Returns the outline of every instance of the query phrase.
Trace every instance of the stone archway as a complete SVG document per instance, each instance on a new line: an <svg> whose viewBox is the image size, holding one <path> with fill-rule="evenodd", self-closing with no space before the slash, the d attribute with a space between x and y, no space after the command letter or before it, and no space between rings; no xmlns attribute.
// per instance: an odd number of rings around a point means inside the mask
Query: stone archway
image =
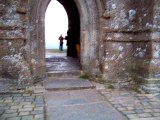
<svg viewBox="0 0 160 120"><path fill-rule="evenodd" d="M141 79L137 81L148 81L152 80L159 81L160 71L159 64L160 55L159 53L160 49L159 42L160 35L159 28L160 30L159 17L159 1L146 1L142 0L138 2L133 1L117 0L58 0L61 1L67 1L66 4L71 1L75 4L78 9L80 24L81 59L82 70L93 75L91 76L100 77L107 81L114 81L118 83L123 83L129 80L132 82L136 78ZM5 78L6 77L18 79L18 83L26 85L26 83L32 83L34 77L45 77L46 73L45 66L45 59L44 24L45 12L50 0L2 0L1 4L0 19L0 48L2 52L0 52L0 75Z"/></svg>
<svg viewBox="0 0 160 120"><path fill-rule="evenodd" d="M77 6L80 17L80 31L81 51L81 61L82 69L86 72L91 73L95 73L93 74L99 73L99 54L97 54L99 49L99 47L101 36L97 36L103 31L100 28L100 15L102 7L102 2L97 0L93 1L82 0L78 0L74 1L75 0L68 0L73 2ZM30 53L31 65L31 74L34 76L42 77L46 75L45 66L45 45L44 24L45 12L50 0L39 0L38 2L36 1L31 1L30 5L31 9L30 14L30 26L32 30L30 34L30 40L28 43L31 49ZM71 17L69 18L72 18L72 14L68 13ZM57 1L63 2L63 0L59 0ZM68 3L65 3L64 6ZM68 10L68 12L72 12L70 11Z"/></svg>

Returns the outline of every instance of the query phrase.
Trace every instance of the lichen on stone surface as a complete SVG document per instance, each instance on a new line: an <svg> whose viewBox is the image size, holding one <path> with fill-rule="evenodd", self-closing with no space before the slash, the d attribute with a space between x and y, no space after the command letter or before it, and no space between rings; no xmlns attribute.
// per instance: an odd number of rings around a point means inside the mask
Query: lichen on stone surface
<svg viewBox="0 0 160 120"><path fill-rule="evenodd" d="M129 20L133 21L136 17L136 10L135 9L131 9L128 11L129 15Z"/></svg>

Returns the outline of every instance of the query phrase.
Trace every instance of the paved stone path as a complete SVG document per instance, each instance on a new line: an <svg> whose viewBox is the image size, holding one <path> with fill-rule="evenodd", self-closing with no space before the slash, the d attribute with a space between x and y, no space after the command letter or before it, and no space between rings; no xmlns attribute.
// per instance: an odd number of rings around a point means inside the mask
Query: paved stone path
<svg viewBox="0 0 160 120"><path fill-rule="evenodd" d="M46 92L45 95L47 107L47 120L55 120L53 119L60 120L127 120L126 117L125 117L117 111L99 94L97 92L95 89L87 89L83 90L79 90L63 91L58 91Z"/></svg>
<svg viewBox="0 0 160 120"><path fill-rule="evenodd" d="M0 90L1 94L3 92L5 92L3 93L8 92L14 88L16 87L14 85L16 84L14 82L16 81L13 79L9 79L1 78L0 76Z"/></svg>
<svg viewBox="0 0 160 120"><path fill-rule="evenodd" d="M10 93L6 94L0 94L0 120L44 120L44 111L45 113L44 107L44 103L43 94L25 93Z"/></svg>
<svg viewBox="0 0 160 120"><path fill-rule="evenodd" d="M124 116L131 120L160 120L160 99L159 95L147 94L139 94L135 92L130 90L108 89L102 88L104 89L99 89L95 90L91 89L80 90L66 91L56 91L33 93L32 91L31 93L27 92L13 93L0 94L0 120L47 120L48 115L53 116L48 120L78 120L75 118L79 115L84 114L83 120L90 120L91 117L97 120L108 120L108 115L106 118L105 114L109 114L114 117L115 115L109 113L108 106L113 107L118 111ZM44 106L46 101L46 105L51 104L47 109L56 108L51 111L46 113ZM57 115L62 118L57 119L51 118ZM51 99L48 100L44 99L44 94ZM65 119L64 117L68 117L70 119ZM105 113L105 110L108 111L108 113ZM89 115L89 112L94 114ZM103 114L98 114L101 112ZM104 119L99 119L102 118Z"/></svg>
<svg viewBox="0 0 160 120"><path fill-rule="evenodd" d="M114 108L115 108L130 120L160 120L160 100L159 95L147 94L139 94L133 91L129 90L124 90L114 89L116 90L108 89L99 89L98 91L104 96L109 103L111 103Z"/></svg>

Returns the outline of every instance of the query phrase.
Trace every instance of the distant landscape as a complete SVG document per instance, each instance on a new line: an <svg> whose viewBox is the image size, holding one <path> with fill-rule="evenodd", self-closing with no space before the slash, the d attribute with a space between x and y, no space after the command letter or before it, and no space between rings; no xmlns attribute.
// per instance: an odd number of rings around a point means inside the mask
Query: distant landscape
<svg viewBox="0 0 160 120"><path fill-rule="evenodd" d="M58 1L54 0L52 0L49 5L46 11L45 18L45 45L46 49L59 49L59 39L58 39L61 34L62 34L63 37L67 36L66 35L66 33L68 29L68 17L66 12L64 8ZM66 42L64 39L64 49L66 49Z"/></svg>
<svg viewBox="0 0 160 120"><path fill-rule="evenodd" d="M58 53L56 52L60 53L64 53L68 50L67 49L63 49L65 50L61 51L58 49L46 49L46 52L54 52Z"/></svg>
<svg viewBox="0 0 160 120"><path fill-rule="evenodd" d="M46 43L46 49L59 49L59 41L57 37L57 40L52 40L46 41L45 45ZM63 49L67 49L66 42L66 40L64 40Z"/></svg>

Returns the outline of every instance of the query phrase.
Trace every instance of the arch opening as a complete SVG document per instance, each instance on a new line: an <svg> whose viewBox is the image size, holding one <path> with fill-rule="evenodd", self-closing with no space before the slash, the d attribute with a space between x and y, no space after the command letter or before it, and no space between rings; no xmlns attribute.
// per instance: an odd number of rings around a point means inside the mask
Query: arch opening
<svg viewBox="0 0 160 120"><path fill-rule="evenodd" d="M77 7L73 0L67 1L67 2L64 0L52 0L48 5L45 15L45 46L46 50L45 54L46 64L46 68L47 72L54 71L68 70L66 68L70 69L67 62L65 61L70 61L70 67L72 66L73 69L71 70L76 70L80 69L80 62L79 64L80 56L80 19ZM56 22L56 20L59 16L60 19L64 19L64 17L61 17L60 18L61 11L56 10L54 14L52 11L52 14L49 14L49 10L53 8L50 8L55 6L56 7L60 6L63 11L67 17L67 23L63 23L66 22L66 21L62 20L58 20L51 28L55 27L57 29L54 31L49 31L51 30L46 27L48 27L47 25L51 26L52 22ZM54 41L58 43L57 47L56 45L55 47L53 42L53 44L47 43L48 39L52 39L52 41ZM49 16L53 16L53 17L49 17L52 19L51 24L47 21L47 17ZM56 37L49 37L47 36L51 34L55 35ZM64 68L61 66L64 66L65 63L68 67ZM67 48L63 51L62 45L65 48L63 49ZM62 40L60 40L60 36L62 35ZM50 47L54 48L51 50L47 48L52 48ZM71 58L76 58L74 59L69 59ZM54 16L55 13L57 16ZM57 49L57 48L59 48L58 52ZM55 4L54 5L54 6L51 5ZM60 43L64 42L63 43L63 44Z"/></svg>
<svg viewBox="0 0 160 120"><path fill-rule="evenodd" d="M55 50L59 49L59 43L60 43L58 38L59 38L60 35L64 36L62 37L66 36L66 35L68 28L68 17L66 12L64 8L58 1L54 0L52 0L49 4L46 10L45 17L45 46L46 52L51 50ZM63 42L63 48L62 50L67 48L66 44L66 40L63 40L64 44Z"/></svg>
<svg viewBox="0 0 160 120"><path fill-rule="evenodd" d="M68 27L66 31L66 36L64 33L64 40L66 40L67 44L66 42L67 52L67 56L72 57L80 57L79 53L80 51L80 17L77 6L76 5L73 0L67 0L69 1L63 0L57 0L59 5L59 2L64 8L67 14L68 18ZM49 8L51 3L52 4L53 4L52 1L54 1L56 4L55 0L53 0L52 0L48 6ZM59 23L57 24L64 24L60 21L58 21ZM45 33L46 38L48 36L46 36L47 34ZM57 14L59 14L58 12L57 10ZM48 10L47 8L46 12ZM64 28L65 30L65 25ZM78 44L78 49L77 47ZM59 34L60 36L60 33Z"/></svg>

